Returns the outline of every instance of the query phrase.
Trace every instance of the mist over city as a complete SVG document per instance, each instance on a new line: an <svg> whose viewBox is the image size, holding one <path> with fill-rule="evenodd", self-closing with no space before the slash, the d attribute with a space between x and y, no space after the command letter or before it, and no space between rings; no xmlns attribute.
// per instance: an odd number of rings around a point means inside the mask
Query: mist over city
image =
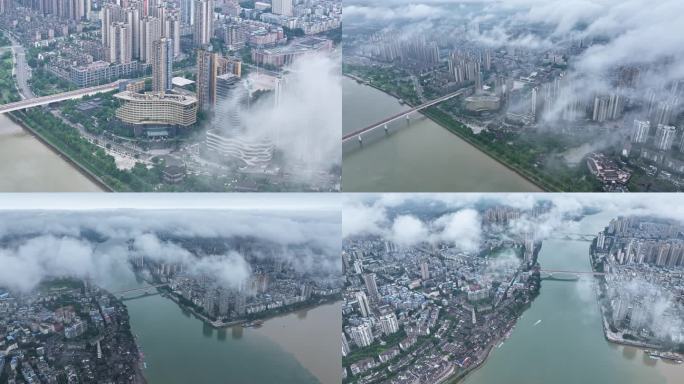
<svg viewBox="0 0 684 384"><path fill-rule="evenodd" d="M462 1L388 2L352 1L345 7L345 74L386 92L413 106L444 96L446 100L423 109L423 114L504 164L545 190L574 191L679 191L682 170L681 127L681 82L684 72L684 54L681 34L673 32L681 29L683 5L677 1L664 1L653 4L643 0L621 1ZM461 189L466 190L468 180L464 179ZM396 122L391 129L401 129Z"/></svg>
<svg viewBox="0 0 684 384"><path fill-rule="evenodd" d="M316 212L309 214L284 214L276 212L210 212L201 210L181 212L147 211L83 212L2 212L2 275L0 286L28 292L46 279L63 277L86 278L110 284L120 278L116 273L132 273L127 263L140 257L159 263L180 264L193 275L210 274L222 285L233 288L240 286L253 273L249 263L270 258L289 264L299 273L334 280L339 267L336 255L339 246L338 229L339 213ZM274 248L272 253L264 254L260 251L245 256L240 250L244 247L239 240L263 242ZM195 250L201 242L217 239L226 243L221 254L213 254L207 250Z"/></svg>
<svg viewBox="0 0 684 384"><path fill-rule="evenodd" d="M381 367L388 363L403 378L421 377L429 383L463 377L468 382L486 382L505 373L522 380L530 375L552 377L535 370L540 357L555 365L560 351L593 367L591 372L602 372L595 362L606 358L625 365L620 352L642 359L647 366L674 365L668 377L678 375L676 366L681 359L683 310L681 279L684 263L684 215L678 207L679 196L667 193L658 199L644 199L639 196L580 194L359 194L346 197L343 210L343 263L346 279L343 330L343 363L346 381L358 383L372 376L381 382L395 382ZM551 350L545 359L532 352L537 347ZM496 358L504 354L518 369L503 369L508 363ZM626 367L634 375L646 374L635 366ZM553 336L560 332L569 336L559 336L562 343L553 343ZM547 374L555 376L566 369L556 367ZM376 358L366 354L372 349L380 350Z"/></svg>
<svg viewBox="0 0 684 384"><path fill-rule="evenodd" d="M216 332L223 348L213 352L226 358L237 353L256 363L265 348L283 348L268 359L273 366L290 366L286 374L270 368L259 374L233 369L231 374L243 377L281 377L287 382L321 382L329 378L339 351L324 345L312 349L314 356L279 336L285 326L290 335L312 334L321 339L332 336L339 313L339 297L342 285L339 252L341 245L339 204L333 195L245 195L230 197L223 195L150 195L147 199L133 194L112 197L85 195L49 195L60 204L37 203L26 196L6 195L0 214L0 378L46 378L46 382L57 382L65 377L142 383L160 378L169 368L166 364L150 369L148 364L170 358L163 351L182 344L195 349L195 365L207 367L206 377L214 377L217 368L203 362L212 347L191 347L197 341L193 329L201 328L204 338ZM149 335L163 331L181 337L158 339ZM184 381L188 373L181 368L174 374ZM33 333L25 324L41 328L41 332Z"/></svg>
<svg viewBox="0 0 684 384"><path fill-rule="evenodd" d="M282 85L282 90L279 95L271 94L259 99L256 106L245 117L247 135L260 139L267 139L275 143L277 148L282 154L285 165L296 177L303 181L313 181L317 173L328 172L341 166L341 149L339 143L341 135L341 81L339 55L320 55L299 60L285 70L290 73L285 76Z"/></svg>
<svg viewBox="0 0 684 384"><path fill-rule="evenodd" d="M189 383L366 384L684 384L684 117L684 0L0 0L0 384L185 384Z"/></svg>

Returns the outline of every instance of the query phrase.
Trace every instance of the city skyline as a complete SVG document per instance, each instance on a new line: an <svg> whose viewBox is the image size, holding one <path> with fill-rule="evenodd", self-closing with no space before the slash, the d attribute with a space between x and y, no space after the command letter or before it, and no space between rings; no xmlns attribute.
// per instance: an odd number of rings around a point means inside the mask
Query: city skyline
<svg viewBox="0 0 684 384"><path fill-rule="evenodd" d="M350 97L344 102L354 106L352 93L378 101L386 96L362 91L367 85L417 109L387 120L367 120L345 128L345 157L353 170L348 177L357 193L373 190L368 180L383 177L387 186L377 191L419 191L467 192L479 178L468 173L446 186L439 178L443 167L431 168L429 160L412 166L423 172L435 173L418 187L413 180L404 181L381 174L386 162L397 163L430 156L397 137L377 135L382 127L387 134L411 129L404 121L422 125L417 111L458 137L434 155L437 160L449 148L457 148L462 140L517 174L483 192L533 191L537 189L552 192L673 192L681 189L681 64L684 58L680 41L656 38L678 28L682 6L680 2L664 1L643 14L639 11L649 7L643 0L619 1L505 1L382 2L353 0L345 3L344 74L361 86L348 85ZM412 154L386 154L364 175L356 159L381 156L382 146L375 143L385 139ZM386 117L396 109L383 103ZM350 107L347 117L359 114ZM491 166L486 170L505 174Z"/></svg>
<svg viewBox="0 0 684 384"><path fill-rule="evenodd" d="M0 384L177 384L214 382L300 384L684 384L684 16L684 0L57 0L0 0Z"/></svg>
<svg viewBox="0 0 684 384"><path fill-rule="evenodd" d="M253 4L207 0L150 2L142 1L93 3L81 0L73 2L42 3L5 1L0 9L0 32L12 47L2 56L11 60L14 86L9 87L0 100L15 123L45 139L44 143L69 160L69 165L89 179L96 189L124 192L159 191L173 192L340 191L339 114L341 93L338 44L341 31L341 0L305 2L281 1L276 9L265 3ZM303 147L301 138L319 143L315 150ZM59 127L59 134L54 129L45 135L47 126Z"/></svg>
<svg viewBox="0 0 684 384"><path fill-rule="evenodd" d="M186 373L177 371L173 379L159 379L175 363L159 349L178 349L183 342L170 337L166 342L152 341L149 335L163 328L181 336L187 319L210 334L218 331L223 350L196 349L194 365L207 371L199 380L210 380L217 368L208 362L213 356L230 355L244 348L244 356L252 365L265 358L267 369L255 374L248 366L231 368L232 377L250 381L274 380L292 383L326 382L339 375L337 349L328 343L313 348L319 356L303 352L295 342L281 338L283 328L295 336L311 331L324 341L337 329L340 287L339 236L339 195L323 194L312 196L284 194L234 195L153 195L156 205L136 195L118 195L114 199L90 194L83 196L64 195L52 196L52 204L60 204L58 209L42 209L25 203L27 195L13 195L2 201L14 204L14 209L0 209L3 224L0 235L0 378L9 382L39 381L54 382L61 380L133 382L185 382ZM144 325L158 311L169 311L169 305L176 309L155 321L156 327ZM43 329L40 333L24 332L31 323ZM188 207L187 202L203 199L203 203ZM81 203L79 210L63 202ZM105 209L102 205L118 205L117 209ZM174 207L159 208L176 200ZM32 196L34 201L51 195ZM185 337L195 339L190 331ZM74 353L63 353L65 347Z"/></svg>
<svg viewBox="0 0 684 384"><path fill-rule="evenodd" d="M370 380L383 383L430 382L526 382L530 380L560 380L589 382L600 377L602 382L676 382L681 373L682 307L677 298L681 293L681 274L684 255L680 250L682 211L667 211L680 200L678 194L661 195L658 202L629 195L561 194L361 194L346 197L343 209L343 262L346 279L344 296L342 342L343 382L360 383ZM585 373L565 364L565 358L579 359L587 354L591 357L582 361L592 369ZM559 332L571 335L556 344L550 336ZM643 363L627 364L634 356L643 356ZM539 360L554 369L539 369ZM595 362L611 359L609 367ZM539 348L548 350L544 357L538 355ZM617 373L613 363L626 371Z"/></svg>

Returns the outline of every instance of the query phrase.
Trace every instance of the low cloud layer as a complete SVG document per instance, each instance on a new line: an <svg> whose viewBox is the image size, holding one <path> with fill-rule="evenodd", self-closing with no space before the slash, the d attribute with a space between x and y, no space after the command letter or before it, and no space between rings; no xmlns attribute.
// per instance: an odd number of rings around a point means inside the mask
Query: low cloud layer
<svg viewBox="0 0 684 384"><path fill-rule="evenodd" d="M343 207L343 237L372 235L385 237L400 244L397 237L403 237L404 245L414 245L416 239L430 243L453 242L466 251L477 250L482 237L481 218L477 209L488 206L501 205L528 211L541 203L550 204L549 209L536 216L529 213L522 214L520 218L511 221L507 229L516 236L532 236L537 240L546 239L559 229L584 233L573 218L588 210L599 210L617 215L647 215L680 220L684 219L684 197L674 194L661 194L658 199L645 199L639 194L630 195L564 194L551 195L545 194L412 194L401 194L359 194L346 197ZM438 206L443 213L429 223L418 218L419 209L415 209L416 204L428 210ZM404 213L393 218L391 212L398 209L407 210L414 209L410 215Z"/></svg>
<svg viewBox="0 0 684 384"><path fill-rule="evenodd" d="M628 99L644 102L648 99L646 89L652 89L659 101L664 101L669 95L666 89L672 82L684 79L684 3L680 0L663 0L655 2L647 0L494 0L468 1L451 0L439 1L428 0L418 1L393 0L381 1L354 1L345 4L345 23L350 29L373 30L391 35L395 39L422 39L426 36L436 36L435 40L444 48L463 40L493 49L508 48L520 48L528 50L562 50L581 42L587 49L570 58L562 94L545 107L544 120L548 126L554 126L568 108L579 100L587 102L596 94L615 92L614 71L624 66L640 68L639 83L634 90L621 90Z"/></svg>
<svg viewBox="0 0 684 384"><path fill-rule="evenodd" d="M489 258L488 263L483 274L490 276L491 280L497 280L501 281L501 279L511 275L511 272L516 270L521 265L521 259L517 256L513 250L507 250Z"/></svg>
<svg viewBox="0 0 684 384"><path fill-rule="evenodd" d="M343 237L364 236L381 236L401 247L409 247L424 243L436 244L441 243L448 243L463 251L474 252L479 249L481 237L481 219L477 211L472 209L464 209L445 214L432 221L426 222L417 216L409 214L403 214L391 217L389 209L411 201L412 194L386 196L376 199L366 200L362 195L350 198L343 207ZM424 201L427 195L415 195L419 200Z"/></svg>
<svg viewBox="0 0 684 384"><path fill-rule="evenodd" d="M19 291L29 291L46 279L63 277L90 278L104 285L117 280L121 274L132 274L127 262L141 258L160 263L180 264L187 273L208 275L227 287L237 287L249 277L252 269L248 260L263 257L272 257L287 263L300 273L335 279L342 272L339 261L340 239L340 212L326 211L292 212L198 211L147 211L133 210L108 212L77 212L0 211L0 286ZM226 252L199 255L188 245L198 238L225 239L229 244ZM241 254L239 249L231 249L230 240L249 239L267 244L276 251L267 255Z"/></svg>
<svg viewBox="0 0 684 384"><path fill-rule="evenodd" d="M482 234L481 225L481 219L478 212L473 209L464 209L453 213L442 216L435 221L435 225L441 230L435 234L437 241L458 244L459 248L468 252L476 252L480 247L480 243Z"/></svg>
<svg viewBox="0 0 684 384"><path fill-rule="evenodd" d="M395 218L392 225L391 232L392 233L391 240L393 242L400 246L409 246L428 241L428 229L424 223L419 219L410 215L403 215Z"/></svg>

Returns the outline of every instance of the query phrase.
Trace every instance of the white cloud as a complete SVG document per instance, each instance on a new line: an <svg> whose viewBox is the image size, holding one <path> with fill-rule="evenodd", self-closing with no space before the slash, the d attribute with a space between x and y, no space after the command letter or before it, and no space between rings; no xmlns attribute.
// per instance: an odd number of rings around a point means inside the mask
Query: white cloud
<svg viewBox="0 0 684 384"><path fill-rule="evenodd" d="M343 205L342 226L342 235L344 238L357 235L378 235L384 232L382 226L386 224L387 219L384 207L377 205L368 205L361 202L350 202Z"/></svg>
<svg viewBox="0 0 684 384"><path fill-rule="evenodd" d="M434 236L435 240L454 244L458 248L467 252L476 252L480 247L482 233L481 226L481 219L479 213L473 209L464 209L439 217L434 224L438 231Z"/></svg>
<svg viewBox="0 0 684 384"><path fill-rule="evenodd" d="M422 242L428 241L428 230L425 224L420 220L414 216L408 215L402 215L395 218L392 225L391 241L400 246L412 246Z"/></svg>

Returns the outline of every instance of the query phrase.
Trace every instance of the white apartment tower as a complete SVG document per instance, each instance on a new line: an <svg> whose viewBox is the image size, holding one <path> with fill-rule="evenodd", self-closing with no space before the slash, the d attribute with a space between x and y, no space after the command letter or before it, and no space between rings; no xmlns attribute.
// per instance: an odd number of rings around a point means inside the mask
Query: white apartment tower
<svg viewBox="0 0 684 384"><path fill-rule="evenodd" d="M292 16L293 12L293 7L292 0L272 0L272 13L275 14L287 16Z"/></svg>
<svg viewBox="0 0 684 384"><path fill-rule="evenodd" d="M210 40L213 35L213 20L214 4L213 0L194 0L194 17L193 40L196 46L204 46L210 43Z"/></svg>

